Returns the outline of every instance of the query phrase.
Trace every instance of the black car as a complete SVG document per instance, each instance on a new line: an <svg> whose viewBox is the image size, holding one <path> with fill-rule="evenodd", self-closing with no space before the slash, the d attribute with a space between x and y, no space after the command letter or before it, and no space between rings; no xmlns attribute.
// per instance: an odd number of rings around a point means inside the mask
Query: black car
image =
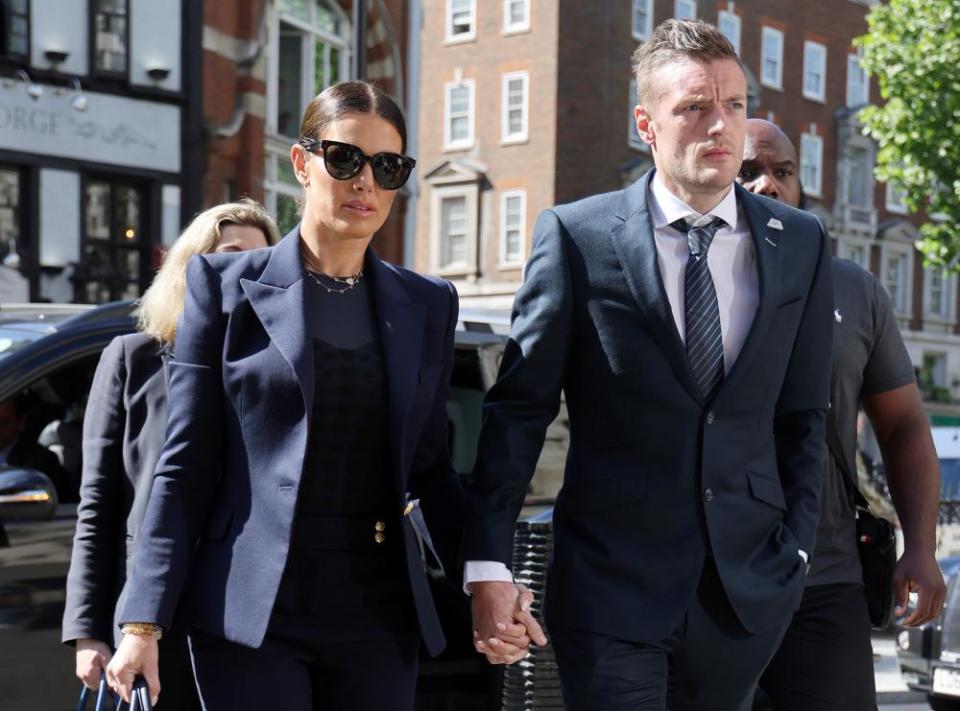
<svg viewBox="0 0 960 711"><path fill-rule="evenodd" d="M33 708L54 711L75 709L81 683L74 676L73 651L60 643L60 629L65 597L65 584L75 526L80 472L82 412L100 353L113 337L135 330L129 301L99 306L31 305L0 308L0 403L16 397L29 402L26 425L20 437L31 437L57 455L67 476L66 493L41 473L16 469L0 470L0 707L7 709ZM488 665L472 648L468 604L458 589L460 581L445 581L441 570L431 570L434 592L450 647L437 659L424 658L418 690L417 711L525 709L535 693L539 709L563 708L550 649L539 650L527 660L506 670ZM451 396L448 406L452 463L465 476L472 468L475 458L483 396L494 380L510 320L505 313L462 310L457 332ZM514 566L517 576L535 591L539 608L552 541L548 492L558 483L566 447L564 410L551 432L535 480L528 513L547 512L543 516L519 523Z"/></svg>

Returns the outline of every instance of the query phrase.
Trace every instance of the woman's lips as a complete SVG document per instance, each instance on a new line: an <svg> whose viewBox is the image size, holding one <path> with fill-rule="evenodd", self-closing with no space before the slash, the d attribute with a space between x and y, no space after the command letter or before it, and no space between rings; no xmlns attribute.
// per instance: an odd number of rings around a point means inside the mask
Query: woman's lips
<svg viewBox="0 0 960 711"><path fill-rule="evenodd" d="M352 214L359 216L365 217L373 215L375 211L372 206L365 203L357 202L348 202L343 205L343 208Z"/></svg>

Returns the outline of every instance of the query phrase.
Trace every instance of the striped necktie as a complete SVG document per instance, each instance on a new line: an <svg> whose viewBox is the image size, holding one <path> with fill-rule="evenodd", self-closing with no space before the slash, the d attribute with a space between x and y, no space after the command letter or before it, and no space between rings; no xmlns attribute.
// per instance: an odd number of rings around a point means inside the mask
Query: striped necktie
<svg viewBox="0 0 960 711"><path fill-rule="evenodd" d="M685 271L685 344L689 365L705 401L710 401L724 377L724 355L718 302L714 285L707 263L707 253L716 232L726 224L717 217L701 217L692 223L684 218L671 223L672 227L687 235L689 255Z"/></svg>

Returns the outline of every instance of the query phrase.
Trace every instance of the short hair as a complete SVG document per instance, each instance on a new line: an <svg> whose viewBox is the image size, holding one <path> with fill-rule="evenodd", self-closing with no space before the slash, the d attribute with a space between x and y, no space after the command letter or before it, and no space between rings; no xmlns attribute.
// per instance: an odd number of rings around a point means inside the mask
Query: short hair
<svg viewBox="0 0 960 711"><path fill-rule="evenodd" d="M250 226L261 230L268 245L276 244L280 238L279 230L262 205L248 198L243 198L236 202L220 204L198 214L176 240L164 256L162 264L152 283L140 299L135 311L139 330L153 337L161 343L172 344L175 338L176 325L184 307L187 264L194 255L212 253L221 237L221 228L228 225Z"/></svg>
<svg viewBox="0 0 960 711"><path fill-rule="evenodd" d="M648 106L653 99L652 92L653 79L656 71L668 63L681 59L689 59L700 62L706 62L723 59L732 59L742 68L743 66L732 44L715 26L700 20L687 20L669 19L657 26L653 31L649 39L638 47L633 54L632 59L633 71L637 86L637 98L640 105Z"/></svg>

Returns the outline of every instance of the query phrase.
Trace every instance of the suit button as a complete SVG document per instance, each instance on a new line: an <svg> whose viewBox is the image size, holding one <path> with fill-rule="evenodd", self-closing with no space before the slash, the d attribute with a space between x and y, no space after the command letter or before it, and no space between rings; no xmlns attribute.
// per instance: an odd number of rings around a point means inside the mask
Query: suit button
<svg viewBox="0 0 960 711"><path fill-rule="evenodd" d="M380 532L376 532L374 536L374 539L377 544L381 544L385 541L385 537L384 533Z"/></svg>
<svg viewBox="0 0 960 711"><path fill-rule="evenodd" d="M714 495L712 489L706 488L703 493L703 498L706 503L712 502Z"/></svg>
<svg viewBox="0 0 960 711"><path fill-rule="evenodd" d="M713 411L709 411L706 416L706 424L711 425L714 423L715 419L715 415Z"/></svg>

